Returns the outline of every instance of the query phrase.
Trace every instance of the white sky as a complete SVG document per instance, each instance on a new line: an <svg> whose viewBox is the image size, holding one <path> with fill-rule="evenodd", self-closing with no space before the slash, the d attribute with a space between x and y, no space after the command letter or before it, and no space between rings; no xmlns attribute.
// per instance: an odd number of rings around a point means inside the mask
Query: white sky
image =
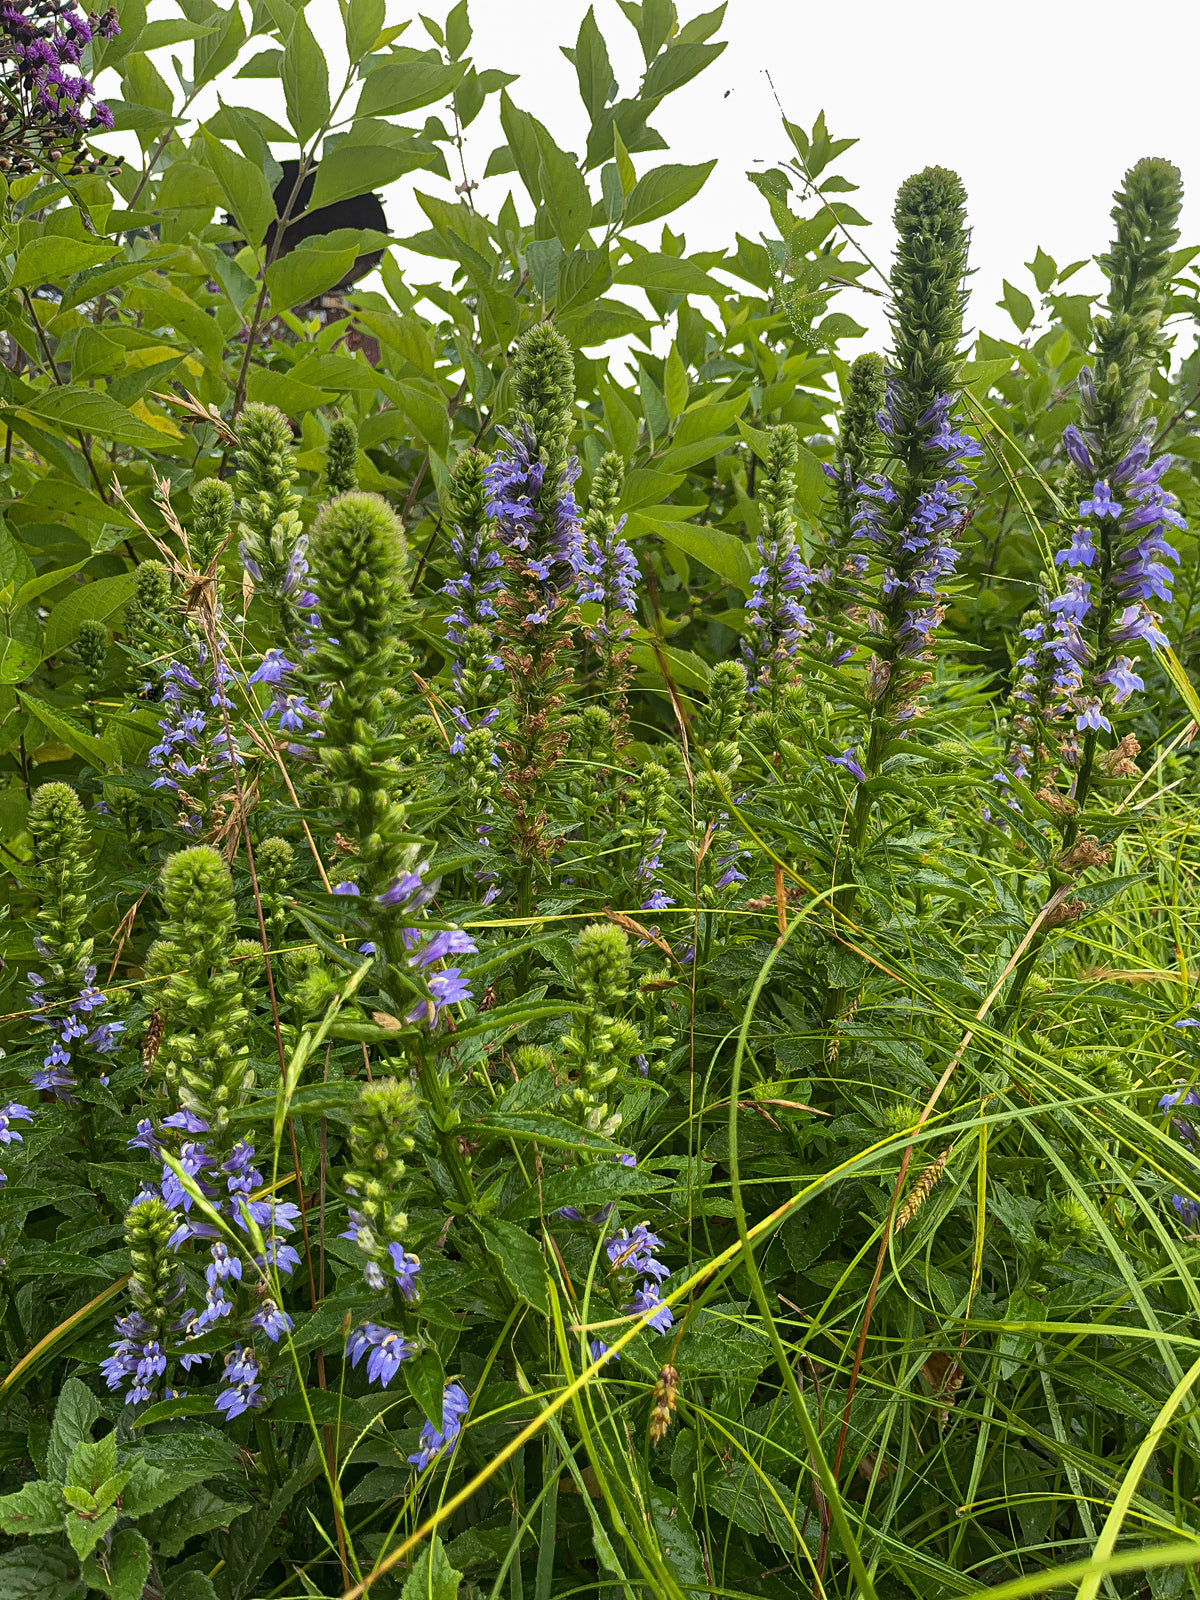
<svg viewBox="0 0 1200 1600"><path fill-rule="evenodd" d="M1200 8L1191 0L1151 0L1120 10L1109 0L1020 0L964 5L961 0L866 0L820 5L788 0L731 0L718 37L729 41L725 53L697 79L667 99L652 119L671 149L634 158L639 173L662 160L694 163L716 156L719 164L702 193L680 212L690 251L732 245L736 230L754 238L770 225L765 204L745 179L747 169L769 167L790 154L764 69L768 69L788 117L808 128L823 108L832 135L861 140L835 166L861 189L846 198L875 225L859 233L869 253L886 271L892 246L890 212L897 184L929 162L955 167L967 186L974 237L972 323L1001 336L1015 336L1007 315L994 307L1005 276L1037 300L1033 281L1023 265L1040 245L1062 265L1102 250L1109 239L1111 195L1126 167L1143 155L1164 155L1180 165L1187 187L1200 190L1195 111L1184 65L1200 59ZM587 126L574 75L558 46L574 43L587 0L472 0L474 60L521 74L510 90L518 104L534 112L567 147L582 152ZM622 93L632 93L643 66L637 37L613 0L594 0ZM427 225L410 197L413 184L441 189L440 181L417 173L384 194L392 231L403 234ZM336 73L345 69L337 0L311 0L306 14ZM478 178L493 145L503 141L495 115L485 111L468 132L467 171ZM279 114L283 107L277 84L245 79L222 88L226 97ZM869 326L868 345L885 339L882 303L847 291L836 304ZM415 5L388 0L388 22L414 19L402 42L428 47ZM1200 194L1184 205L1183 242L1200 237ZM489 210L502 199L512 177L489 180L479 199ZM678 0L683 22L715 0ZM1072 290L1097 283L1091 268L1073 281ZM420 6L441 21L449 0ZM658 238L660 222L645 230L647 244ZM169 51L159 53L160 69L169 74ZM435 276L433 262L416 274Z"/></svg>

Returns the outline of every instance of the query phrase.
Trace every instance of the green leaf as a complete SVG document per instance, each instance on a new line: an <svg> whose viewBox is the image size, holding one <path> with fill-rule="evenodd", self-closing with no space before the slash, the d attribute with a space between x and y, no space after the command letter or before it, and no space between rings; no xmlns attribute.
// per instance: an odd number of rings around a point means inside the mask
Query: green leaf
<svg viewBox="0 0 1200 1600"><path fill-rule="evenodd" d="M335 285L352 269L359 255L358 248L336 249L323 248L319 240L290 251L266 269L266 278L272 309L278 311L304 306Z"/></svg>
<svg viewBox="0 0 1200 1600"><path fill-rule="evenodd" d="M208 159L248 244L254 249L260 245L269 225L275 218L275 206L271 188L263 171L240 154L231 150L204 126L202 130Z"/></svg>
<svg viewBox="0 0 1200 1600"><path fill-rule="evenodd" d="M189 1484L187 1493L179 1493L161 1510L142 1524L160 1555L171 1557L179 1555L188 1539L229 1525L234 1519L250 1509L249 1502L227 1501L215 1494L205 1485L194 1481Z"/></svg>
<svg viewBox="0 0 1200 1600"><path fill-rule="evenodd" d="M168 1574L165 1579L165 1600L219 1600L211 1580L206 1574L196 1571Z"/></svg>
<svg viewBox="0 0 1200 1600"><path fill-rule="evenodd" d="M685 1514L676 1496L666 1489L652 1486L649 1494L651 1519L667 1564L684 1592L702 1593L708 1585L701 1546L690 1517Z"/></svg>
<svg viewBox="0 0 1200 1600"><path fill-rule="evenodd" d="M658 253L647 253L619 266L613 274L616 282L670 293L701 294L720 301L733 292L708 275L704 270L691 260Z"/></svg>
<svg viewBox="0 0 1200 1600"><path fill-rule="evenodd" d="M83 1600L87 1587L79 1576L79 1563L67 1551L56 1546L38 1543L25 1545L0 1554L0 1592L6 1600Z"/></svg>
<svg viewBox="0 0 1200 1600"><path fill-rule="evenodd" d="M298 9L287 42L281 67L281 78L291 126L301 144L306 144L330 116L330 98L328 69L325 57L305 19L303 9Z"/></svg>
<svg viewBox="0 0 1200 1600"><path fill-rule="evenodd" d="M401 62L389 62L375 68L365 79L357 108L357 116L387 116L398 115L425 106L449 96L467 70L464 63L445 64L429 58Z"/></svg>
<svg viewBox="0 0 1200 1600"><path fill-rule="evenodd" d="M110 1532L120 1513L113 1507L101 1513L89 1517L73 1516L68 1519L66 1525L67 1536L74 1550L81 1560L87 1557L95 1547Z"/></svg>
<svg viewBox="0 0 1200 1600"><path fill-rule="evenodd" d="M459 60L469 48L473 33L469 18L469 7L468 0L459 0L448 14L445 27L445 45L452 59Z"/></svg>
<svg viewBox="0 0 1200 1600"><path fill-rule="evenodd" d="M173 211L188 208L210 212L222 203L223 191L212 170L195 161L181 160L171 164L166 170L158 187L155 199L156 210Z"/></svg>
<svg viewBox="0 0 1200 1600"><path fill-rule="evenodd" d="M11 283L11 288L36 287L49 283L58 285L77 272L107 262L120 248L119 244L82 240L54 234L32 240L18 253Z"/></svg>
<svg viewBox="0 0 1200 1600"><path fill-rule="evenodd" d="M1003 295L997 305L1008 312L1020 332L1024 333L1034 321L1035 311L1032 301L1028 296L1005 279L1003 283Z"/></svg>
<svg viewBox="0 0 1200 1600"><path fill-rule="evenodd" d="M208 36L214 33L214 28L176 18L166 18L149 22L140 30L137 41L139 51L143 52Z"/></svg>
<svg viewBox="0 0 1200 1600"><path fill-rule="evenodd" d="M372 142L361 136L364 125L359 123L351 134L324 155L319 165L310 204L311 209L327 206L343 199L385 187L406 174L430 166L435 158L431 152L403 146Z"/></svg>
<svg viewBox="0 0 1200 1600"><path fill-rule="evenodd" d="M136 582L135 575L131 572L99 579L71 591L52 610L46 624L43 645L46 656L53 656L74 642L81 622L88 620L106 621L125 606L132 597Z"/></svg>
<svg viewBox="0 0 1200 1600"><path fill-rule="evenodd" d="M424 1349L404 1362L401 1369L411 1394L427 1418L440 1428L443 1409L443 1398L446 1381L443 1365L436 1349L427 1345Z"/></svg>
<svg viewBox="0 0 1200 1600"><path fill-rule="evenodd" d="M715 44L687 43L673 45L659 55L651 62L642 82L640 97L643 101L659 99L675 91L696 76L720 56L726 48L725 42Z"/></svg>
<svg viewBox="0 0 1200 1600"><path fill-rule="evenodd" d="M116 754L108 745L88 732L62 712L54 709L35 697L18 691L20 702L29 709L53 736L95 767L107 770L119 769L120 761Z"/></svg>
<svg viewBox="0 0 1200 1600"><path fill-rule="evenodd" d="M94 1557L89 1557L84 1570L87 1581L96 1592L116 1600L140 1600L149 1572L150 1562L150 1548L144 1536L131 1526L117 1532L108 1551L104 1567Z"/></svg>
<svg viewBox="0 0 1200 1600"><path fill-rule="evenodd" d="M550 137L548 132L538 120L515 105L505 89L501 95L500 118L511 159L535 205L541 204L541 174L543 137L547 143Z"/></svg>
<svg viewBox="0 0 1200 1600"><path fill-rule="evenodd" d="M484 1237L490 1255L499 1266L505 1278L514 1291L542 1314L548 1311L545 1259L539 1243L521 1228L495 1217L472 1219Z"/></svg>
<svg viewBox="0 0 1200 1600"><path fill-rule="evenodd" d="M673 343L665 361L664 370L664 385L663 392L669 416L673 422L686 407L689 396L690 386L685 365L680 355L677 344Z"/></svg>
<svg viewBox="0 0 1200 1600"><path fill-rule="evenodd" d="M248 399L276 406L288 416L297 417L331 403L335 397L332 393L299 381L286 374L259 367L252 369L247 382L247 395Z"/></svg>
<svg viewBox="0 0 1200 1600"><path fill-rule="evenodd" d="M280 77L283 54L281 49L273 48L257 52L234 76L239 79L275 79Z"/></svg>
<svg viewBox="0 0 1200 1600"><path fill-rule="evenodd" d="M18 684L28 678L35 670L42 658L41 652L35 643L8 637L0 636L0 684Z"/></svg>
<svg viewBox="0 0 1200 1600"><path fill-rule="evenodd" d="M651 532L710 569L729 584L749 596L753 567L747 546L736 535L715 527L663 520L639 511L631 514L626 537L634 538Z"/></svg>
<svg viewBox="0 0 1200 1600"><path fill-rule="evenodd" d="M700 191L716 164L716 159L693 166L668 164L653 169L637 182L625 200L623 226L628 227L660 219L691 199Z"/></svg>
<svg viewBox="0 0 1200 1600"><path fill-rule="evenodd" d="M386 0L348 0L344 15L347 52L351 62L358 62L372 50L386 22Z"/></svg>
<svg viewBox="0 0 1200 1600"><path fill-rule="evenodd" d="M232 2L225 11L214 5L205 8L205 14L212 27L212 32L197 39L193 51L193 81L197 89L210 82L232 65L247 37L246 29L238 5ZM182 4L181 9L187 10L190 6Z"/></svg>
<svg viewBox="0 0 1200 1600"><path fill-rule="evenodd" d="M593 6L589 6L580 26L573 57L581 97L590 117L594 119L603 109L614 87L614 77L605 42L595 19Z"/></svg>
<svg viewBox="0 0 1200 1600"><path fill-rule="evenodd" d="M401 1591L401 1600L457 1600L463 1574L451 1566L440 1538L435 1532L431 1545L422 1550Z"/></svg>
<svg viewBox="0 0 1200 1600"><path fill-rule="evenodd" d="M101 1414L100 1405L92 1393L82 1381L74 1377L68 1377L64 1382L55 1411L47 1447L47 1471L51 1477L61 1483L66 1482L71 1457L77 1445L84 1440L90 1440L93 1426Z"/></svg>
<svg viewBox="0 0 1200 1600"><path fill-rule="evenodd" d="M509 1113L489 1112L471 1120L471 1129L480 1136L496 1138L510 1137L540 1142L554 1148L571 1149L587 1149L613 1153L619 1148L612 1141L590 1133L563 1118L546 1113Z"/></svg>
<svg viewBox="0 0 1200 1600"><path fill-rule="evenodd" d="M556 236L568 252L575 248L588 225L591 213L591 203L586 184L573 154L560 148L548 137L541 140L541 160L539 170L539 187Z"/></svg>
<svg viewBox="0 0 1200 1600"><path fill-rule="evenodd" d="M969 361L962 364L959 375L962 386L970 389L982 399L997 380L1006 375L1012 370L1013 362L1009 357L979 361Z"/></svg>
<svg viewBox="0 0 1200 1600"><path fill-rule="evenodd" d="M60 1484L37 1480L25 1483L19 1491L0 1497L0 1528L7 1533L17 1535L53 1534L62 1531L67 1510Z"/></svg>
<svg viewBox="0 0 1200 1600"><path fill-rule="evenodd" d="M24 401L22 409L36 419L55 423L64 428L76 429L99 438L151 449L162 449L170 443L169 438L131 415L127 409L109 396L96 390L72 385L65 385L40 392Z"/></svg>
<svg viewBox="0 0 1200 1600"><path fill-rule="evenodd" d="M1045 295L1059 274L1055 261L1039 246L1033 261L1024 263L1033 276L1039 293Z"/></svg>

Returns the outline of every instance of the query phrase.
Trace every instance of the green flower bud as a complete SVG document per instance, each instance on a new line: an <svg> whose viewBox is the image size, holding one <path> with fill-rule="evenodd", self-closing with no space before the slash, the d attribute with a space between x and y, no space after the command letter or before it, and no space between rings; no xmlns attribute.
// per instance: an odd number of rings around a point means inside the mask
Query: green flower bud
<svg viewBox="0 0 1200 1600"><path fill-rule="evenodd" d="M585 1001L607 1010L624 998L627 992L630 968L630 953L628 936L622 929L611 923L597 923L586 926L574 940L574 987Z"/></svg>
<svg viewBox="0 0 1200 1600"><path fill-rule="evenodd" d="M486 519L486 496L484 473L489 460L485 454L469 447L458 456L451 478L449 493L451 521L468 542L484 526Z"/></svg>
<svg viewBox="0 0 1200 1600"><path fill-rule="evenodd" d="M178 1297L181 1280L178 1258L168 1243L179 1219L159 1197L137 1201L125 1214L125 1235L131 1257L130 1297L139 1311L160 1334L168 1319L170 1303Z"/></svg>
<svg viewBox="0 0 1200 1600"><path fill-rule="evenodd" d="M799 452L797 431L788 423L770 430L770 441L765 469L758 481L756 492L764 540L778 543L783 550L794 542L794 519L795 475Z"/></svg>
<svg viewBox="0 0 1200 1600"><path fill-rule="evenodd" d="M91 958L92 941L83 939L83 931L90 907L89 896L91 873L89 858L90 832L83 806L75 790L64 782L44 784L35 791L26 823L35 841L35 883L40 901L36 932L45 945L57 984L69 987L79 979Z"/></svg>
<svg viewBox="0 0 1200 1600"><path fill-rule="evenodd" d="M399 1204L399 1189L406 1172L405 1157L412 1151L419 1108L417 1092L410 1080L386 1078L364 1086L349 1136L351 1164L343 1177L351 1205L368 1226L359 1225L357 1243L367 1256L382 1264L389 1243L398 1241L407 1229L407 1217Z"/></svg>
<svg viewBox="0 0 1200 1600"><path fill-rule="evenodd" d="M615 452L606 452L602 457L594 473L587 506L588 517L597 516L606 524L615 518L622 491L626 465L620 455Z"/></svg>
<svg viewBox="0 0 1200 1600"><path fill-rule="evenodd" d="M290 642L295 636L301 618L293 601L303 586L296 582L295 564L302 552L302 527L298 510L302 498L292 490L297 475L291 427L282 413L272 406L254 403L246 406L238 418L235 486L238 498L238 534L243 562L265 596L278 606L283 635Z"/></svg>
<svg viewBox="0 0 1200 1600"><path fill-rule="evenodd" d="M358 438L354 423L346 418L337 418L331 425L326 448L326 483L329 494L334 496L358 489L357 472Z"/></svg>
<svg viewBox="0 0 1200 1600"><path fill-rule="evenodd" d="M230 537L234 505L233 491L230 485L216 478L207 478L197 483L192 490L192 515L189 540L193 564L197 571L206 572L224 548Z"/></svg>
<svg viewBox="0 0 1200 1600"><path fill-rule="evenodd" d="M964 286L970 235L966 223L966 193L957 174L941 167L929 167L905 181L899 188L893 217L898 237L892 276L893 367L899 382L896 398L900 417L896 441L914 478L920 481L930 471L917 421L935 400L953 391L957 380L967 292Z"/></svg>
<svg viewBox="0 0 1200 1600"><path fill-rule="evenodd" d="M85 696L90 700L97 694L109 652L109 636L107 626L98 620L89 618L80 622L74 648L85 675Z"/></svg>

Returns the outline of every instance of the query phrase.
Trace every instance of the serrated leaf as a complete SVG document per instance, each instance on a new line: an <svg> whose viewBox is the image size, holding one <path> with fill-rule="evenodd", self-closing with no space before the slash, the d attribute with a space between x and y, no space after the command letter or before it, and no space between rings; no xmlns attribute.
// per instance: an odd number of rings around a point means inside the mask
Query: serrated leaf
<svg viewBox="0 0 1200 1600"><path fill-rule="evenodd" d="M250 1503L224 1500L201 1483L193 1483L186 1494L180 1492L162 1509L142 1525L151 1538L156 1552L173 1558L181 1552L188 1539L227 1526L250 1508Z"/></svg>
<svg viewBox="0 0 1200 1600"><path fill-rule="evenodd" d="M410 1393L427 1418L440 1428L443 1410L443 1399L446 1380L441 1359L436 1349L431 1346L427 1346L404 1362L401 1369Z"/></svg>
<svg viewBox="0 0 1200 1600"><path fill-rule="evenodd" d="M100 440L109 440L149 449L161 449L164 443L163 436L131 415L126 407L107 395L96 390L66 384L24 399L21 409L36 419L97 436Z"/></svg>
<svg viewBox="0 0 1200 1600"><path fill-rule="evenodd" d="M134 1528L127 1527L120 1530L113 1539L103 1565L92 1555L85 1564L84 1575L94 1591L115 1600L140 1600L149 1573L150 1561L150 1548L144 1536Z"/></svg>
<svg viewBox="0 0 1200 1600"><path fill-rule="evenodd" d="M0 1592L6 1600L83 1600L87 1588L79 1574L79 1563L68 1551L54 1545L33 1543L0 1554Z"/></svg>
<svg viewBox="0 0 1200 1600"><path fill-rule="evenodd" d="M47 1447L47 1469L50 1477L61 1483L66 1482L71 1457L76 1447L81 1441L90 1440L93 1426L101 1414L100 1405L88 1387L78 1378L68 1377L64 1382L55 1411Z"/></svg>
<svg viewBox="0 0 1200 1600"><path fill-rule="evenodd" d="M107 262L120 248L118 244L76 239L53 233L31 241L18 253L10 286L14 288L35 288L47 283L59 284L79 271Z"/></svg>
<svg viewBox="0 0 1200 1600"><path fill-rule="evenodd" d="M110 770L121 767L119 759L111 747L87 731L62 712L51 707L44 702L18 690L20 700L55 737L95 767Z"/></svg>
<svg viewBox="0 0 1200 1600"><path fill-rule="evenodd" d="M489 1253L514 1291L542 1314L548 1311L545 1258L538 1242L522 1229L509 1222L493 1217L473 1219L486 1240Z"/></svg>
<svg viewBox="0 0 1200 1600"><path fill-rule="evenodd" d="M565 1119L548 1113L516 1113L488 1112L470 1121L472 1134L491 1138L508 1137L542 1142L549 1147L567 1149L586 1149L612 1153L619 1149L612 1141L590 1133Z"/></svg>
<svg viewBox="0 0 1200 1600"><path fill-rule="evenodd" d="M403 62L388 62L375 68L365 79L357 108L357 115L377 117L398 115L423 107L449 96L467 70L463 63L446 64L424 58Z"/></svg>
<svg viewBox="0 0 1200 1600"><path fill-rule="evenodd" d="M62 1532L67 1508L60 1484L36 1480L25 1483L19 1491L0 1497L0 1529L12 1535L32 1535Z"/></svg>
<svg viewBox="0 0 1200 1600"><path fill-rule="evenodd" d="M231 150L204 126L202 130L208 161L214 172L248 244L254 249L260 245L270 223L275 219L276 211L272 190L262 169L237 152Z"/></svg>
<svg viewBox="0 0 1200 1600"><path fill-rule="evenodd" d="M435 1532L431 1545L423 1549L406 1580L399 1600L457 1600L463 1574L451 1566L440 1537Z"/></svg>
<svg viewBox="0 0 1200 1600"><path fill-rule="evenodd" d="M360 252L354 245L344 249L326 249L316 244L302 246L287 253L267 268L266 277L272 308L278 311L304 306L341 281L353 268Z"/></svg>
<svg viewBox="0 0 1200 1600"><path fill-rule="evenodd" d="M657 220L669 214L699 193L716 164L716 159L695 165L666 164L651 170L638 180L624 202L623 226L628 227Z"/></svg>
<svg viewBox="0 0 1200 1600"><path fill-rule="evenodd" d="M303 9L297 9L287 41L281 66L281 78L291 126L301 144L306 144L330 116L329 74L325 57L305 19Z"/></svg>
<svg viewBox="0 0 1200 1600"><path fill-rule="evenodd" d="M651 533L703 564L748 597L753 569L749 549L736 535L715 527L667 520L638 511L631 514L627 535L632 538Z"/></svg>

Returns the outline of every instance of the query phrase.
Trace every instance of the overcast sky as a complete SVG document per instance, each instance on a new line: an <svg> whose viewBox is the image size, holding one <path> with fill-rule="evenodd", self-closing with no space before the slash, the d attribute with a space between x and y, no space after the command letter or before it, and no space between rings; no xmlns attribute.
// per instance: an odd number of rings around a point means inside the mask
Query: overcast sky
<svg viewBox="0 0 1200 1600"><path fill-rule="evenodd" d="M754 238L770 225L765 206L744 176L789 156L767 72L789 118L808 127L823 109L833 136L860 139L836 168L861 187L850 200L874 225L860 234L869 253L886 271L893 241L889 218L896 186L906 175L932 162L956 168L967 187L974 236L972 322L986 330L1013 336L1007 316L994 308L1005 276L1037 298L1024 264L1040 245L1061 264L1093 255L1109 241L1111 194L1128 165L1145 154L1166 156L1180 165L1188 189L1200 190L1194 94L1184 87L1200 54L1200 9L1193 0L1153 0L1122 10L1098 0L1019 0L971 6L939 0L805 4L792 0L731 0L719 36L729 43L717 63L667 100L652 119L671 151L635 158L639 173L661 159L693 163L717 156L719 165L703 191L682 213L690 250L730 245L737 230ZM498 66L521 75L510 91L517 103L536 113L567 148L582 151L587 126L572 68L558 48L575 40L586 0L472 0L473 54L478 67ZM642 69L640 45L614 0L594 0L622 93L632 93ZM311 0L306 14L335 71L345 69L337 0ZM479 178L491 147L502 140L495 117L483 113L468 133L467 171ZM384 195L393 232L406 232L427 225L407 196L411 178ZM868 325L870 344L885 337L881 302L862 294L842 296L840 306ZM227 97L276 111L277 86L257 79L227 86ZM414 18L403 43L428 46L415 6L388 0L388 22ZM1183 216L1183 242L1200 238L1200 195L1190 195ZM512 179L492 179L479 197L490 211ZM710 7L710 0L680 0L681 20ZM440 20L448 5L421 6ZM1093 267L1073 287L1097 282Z"/></svg>

